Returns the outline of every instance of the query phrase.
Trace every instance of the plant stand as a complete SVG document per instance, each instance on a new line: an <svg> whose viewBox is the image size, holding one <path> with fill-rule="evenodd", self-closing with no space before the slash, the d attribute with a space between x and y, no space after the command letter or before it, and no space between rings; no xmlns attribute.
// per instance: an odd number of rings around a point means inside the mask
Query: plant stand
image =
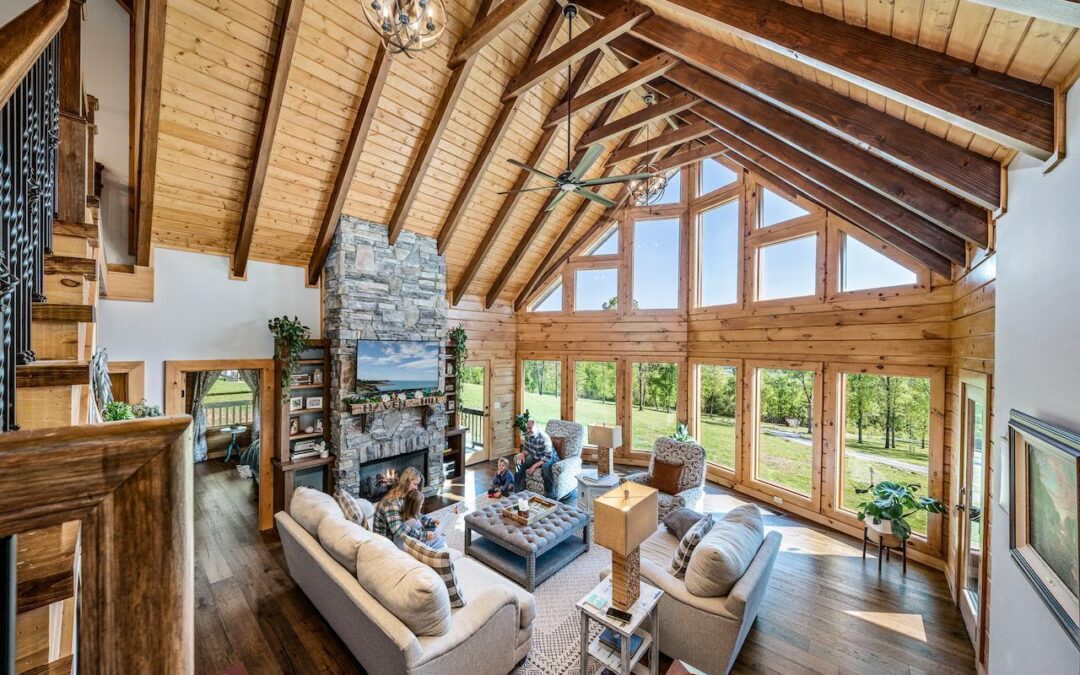
<svg viewBox="0 0 1080 675"><path fill-rule="evenodd" d="M863 545L862 556L865 561L867 549L867 543L873 543L878 549L878 570L880 574L882 567L882 559L889 560L892 550L896 550L902 554L902 569L904 574L906 574L907 559L907 540L898 538L896 535L874 532L875 540L869 534L870 528L864 525L863 536Z"/></svg>

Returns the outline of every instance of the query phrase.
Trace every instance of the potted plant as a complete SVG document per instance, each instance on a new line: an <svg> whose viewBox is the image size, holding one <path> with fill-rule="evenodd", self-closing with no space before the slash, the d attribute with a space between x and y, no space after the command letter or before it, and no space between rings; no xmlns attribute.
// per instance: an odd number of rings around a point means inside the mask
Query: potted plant
<svg viewBox="0 0 1080 675"><path fill-rule="evenodd" d="M162 414L160 407L151 404L144 398L137 403L132 405L131 408L132 413L135 418L160 417Z"/></svg>
<svg viewBox="0 0 1080 675"><path fill-rule="evenodd" d="M283 403L288 400L291 383L291 377L298 365L301 355L307 348L311 330L294 316L291 320L286 316L271 319L268 323L268 327L275 340L275 357L280 358L283 363L281 381Z"/></svg>
<svg viewBox="0 0 1080 675"><path fill-rule="evenodd" d="M856 493L871 496L857 506L857 517L871 530L881 535L892 535L903 542L911 536L911 526L907 518L921 511L942 514L946 512L944 505L934 498L915 494L921 487L915 483L905 484L888 481L877 483L871 482L867 488L857 488Z"/></svg>
<svg viewBox="0 0 1080 675"><path fill-rule="evenodd" d="M117 421L134 419L135 416L130 405L121 401L112 401L102 411L102 419L105 421Z"/></svg>
<svg viewBox="0 0 1080 675"><path fill-rule="evenodd" d="M530 419L530 413L527 408L524 412L519 414L514 417L514 426L523 436L526 432L528 423Z"/></svg>
<svg viewBox="0 0 1080 675"><path fill-rule="evenodd" d="M452 347L452 357L454 365L454 371L459 372L462 365L468 357L467 340L467 335L463 325L459 325L448 332L448 338Z"/></svg>
<svg viewBox="0 0 1080 675"><path fill-rule="evenodd" d="M689 432L687 424L683 422L678 422L675 430L671 436L674 440L684 443L696 443L697 441Z"/></svg>

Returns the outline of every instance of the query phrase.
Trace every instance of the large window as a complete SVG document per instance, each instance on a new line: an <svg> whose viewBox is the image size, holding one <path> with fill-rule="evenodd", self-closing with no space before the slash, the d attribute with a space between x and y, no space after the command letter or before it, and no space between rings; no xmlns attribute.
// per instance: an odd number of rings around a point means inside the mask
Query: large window
<svg viewBox="0 0 1080 675"><path fill-rule="evenodd" d="M793 298L812 296L816 293L817 271L817 234L761 246L758 252L758 277L757 300L763 300Z"/></svg>
<svg viewBox="0 0 1080 675"><path fill-rule="evenodd" d="M701 162L699 174L699 195L705 195L734 183L739 177L737 173L715 159L707 158Z"/></svg>
<svg viewBox="0 0 1080 675"><path fill-rule="evenodd" d="M604 234L587 250L586 255L591 256L614 255L619 253L619 247L618 226L615 224Z"/></svg>
<svg viewBox="0 0 1080 675"><path fill-rule="evenodd" d="M530 307L530 311L535 312L557 312L562 310L563 288L562 282L558 281L548 288Z"/></svg>
<svg viewBox="0 0 1080 675"><path fill-rule="evenodd" d="M842 234L841 271L840 291L850 291L912 285L917 284L918 274L848 234Z"/></svg>
<svg viewBox="0 0 1080 675"><path fill-rule="evenodd" d="M632 364L631 426L632 450L651 450L656 439L662 436L669 436L674 430L677 423L676 409L678 394L678 366L674 363L660 363L647 362Z"/></svg>
<svg viewBox="0 0 1080 675"><path fill-rule="evenodd" d="M815 371L765 368L757 370L758 418L756 422L756 458L755 475L757 479L808 497L813 492L813 422Z"/></svg>
<svg viewBox="0 0 1080 675"><path fill-rule="evenodd" d="M617 307L618 291L618 270L613 267L603 269L579 269L575 271L574 287L575 311L604 310L613 310Z"/></svg>
<svg viewBox="0 0 1080 675"><path fill-rule="evenodd" d="M530 417L545 426L550 419L561 419L561 395L562 387L561 362L557 360L524 360L522 364L523 408L529 411Z"/></svg>
<svg viewBox="0 0 1080 675"><path fill-rule="evenodd" d="M633 293L634 307L642 309L671 309L679 307L680 231L678 218L638 220L634 222L633 245Z"/></svg>
<svg viewBox="0 0 1080 675"><path fill-rule="evenodd" d="M617 385L616 364L612 362L578 361L574 365L574 421L585 426L592 424L616 425L616 403Z"/></svg>
<svg viewBox="0 0 1080 675"><path fill-rule="evenodd" d="M856 494L855 489L865 489L872 482L890 481L921 486L916 495L927 496L929 487L931 382L929 378L855 373L843 375L844 407L841 427L843 509L853 512L866 495ZM927 532L927 513L919 512L909 518L914 532L925 536Z"/></svg>
<svg viewBox="0 0 1080 675"><path fill-rule="evenodd" d="M698 291L698 307L735 304L738 300L740 221L740 201L735 199L702 212L699 216Z"/></svg>
<svg viewBox="0 0 1080 675"><path fill-rule="evenodd" d="M738 376L737 369L733 366L703 364L697 366L698 426L696 433L700 443L705 448L707 460L729 470L734 471L737 452L736 443L736 431Z"/></svg>

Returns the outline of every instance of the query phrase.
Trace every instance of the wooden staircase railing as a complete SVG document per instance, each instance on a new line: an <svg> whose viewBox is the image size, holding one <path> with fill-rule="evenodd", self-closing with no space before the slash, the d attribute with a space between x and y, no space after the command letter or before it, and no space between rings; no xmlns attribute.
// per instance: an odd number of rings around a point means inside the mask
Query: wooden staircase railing
<svg viewBox="0 0 1080 675"><path fill-rule="evenodd" d="M79 673L191 673L194 669L193 638L193 542L191 417L181 416L0 434L0 539L78 521L80 532L74 586L79 613L76 649ZM0 597L11 591L11 579L0 578ZM10 636L0 635L0 646Z"/></svg>
<svg viewBox="0 0 1080 675"><path fill-rule="evenodd" d="M41 0L0 28L0 107L4 106L59 31L68 16L69 0Z"/></svg>

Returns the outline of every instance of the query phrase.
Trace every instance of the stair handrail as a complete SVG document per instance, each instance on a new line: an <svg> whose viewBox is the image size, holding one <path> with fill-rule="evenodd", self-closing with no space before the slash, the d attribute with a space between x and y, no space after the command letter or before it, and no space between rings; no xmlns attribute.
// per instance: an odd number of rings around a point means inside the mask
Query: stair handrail
<svg viewBox="0 0 1080 675"><path fill-rule="evenodd" d="M70 0L41 0L7 23L0 27L0 108L6 103L32 67L65 23L69 10Z"/></svg>

